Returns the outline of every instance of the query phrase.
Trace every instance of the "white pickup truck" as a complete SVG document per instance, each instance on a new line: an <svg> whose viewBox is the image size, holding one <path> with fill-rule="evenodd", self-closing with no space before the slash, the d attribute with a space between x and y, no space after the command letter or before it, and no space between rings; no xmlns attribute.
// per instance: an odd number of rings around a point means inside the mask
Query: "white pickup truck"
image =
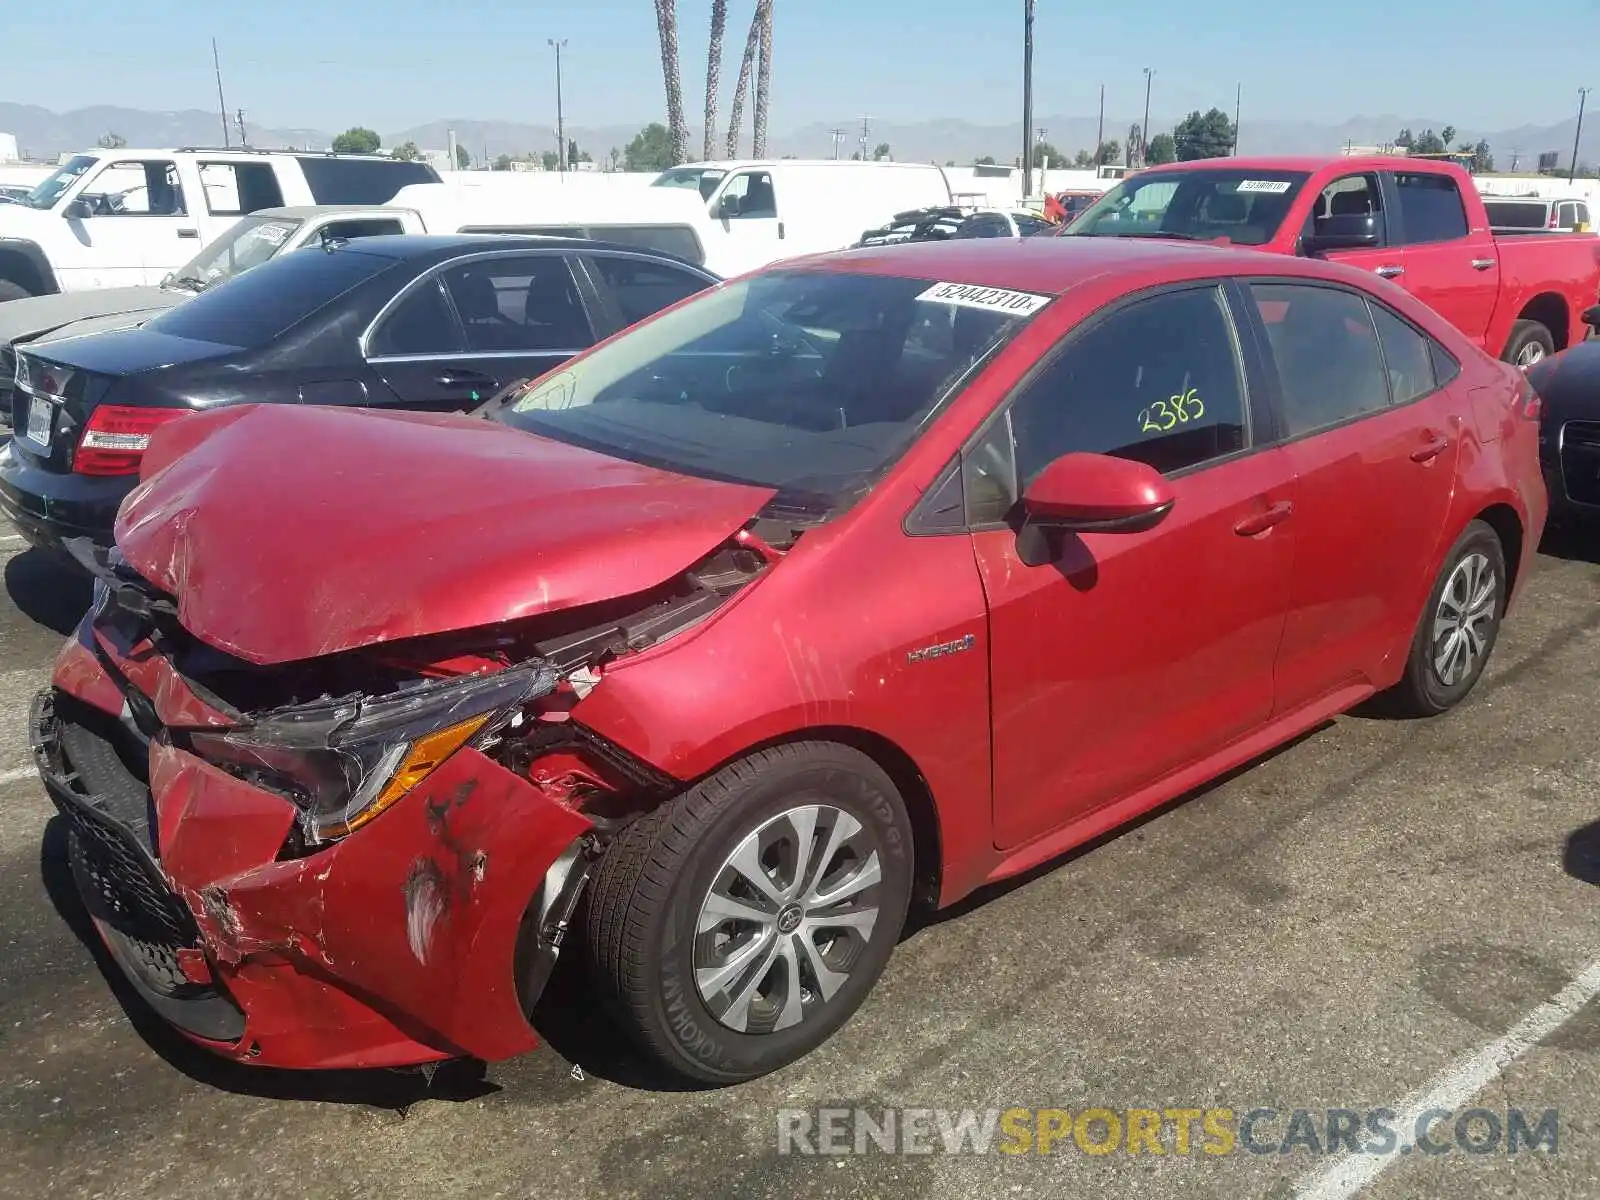
<svg viewBox="0 0 1600 1200"><path fill-rule="evenodd" d="M135 327L192 296L220 284L283 253L329 241L381 235L426 233L423 217L411 209L384 206L326 205L263 209L238 220L221 237L155 285L104 288L24 298L0 304L0 428L9 427L16 346L45 337L70 337Z"/></svg>
<svg viewBox="0 0 1600 1200"><path fill-rule="evenodd" d="M441 182L438 173L427 164L370 156L231 149L101 150L74 155L17 202L0 205L0 302L56 293L156 284L250 213L290 205L379 205L391 202L398 190L411 184Z"/></svg>

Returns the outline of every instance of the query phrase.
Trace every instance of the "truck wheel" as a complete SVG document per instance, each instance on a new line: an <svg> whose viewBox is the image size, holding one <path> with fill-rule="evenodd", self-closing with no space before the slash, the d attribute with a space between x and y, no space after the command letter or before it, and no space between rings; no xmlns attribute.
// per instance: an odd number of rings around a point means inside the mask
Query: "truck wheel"
<svg viewBox="0 0 1600 1200"><path fill-rule="evenodd" d="M1555 351L1554 339L1549 329L1540 322L1529 320L1518 320L1513 325L1510 338L1502 356L1502 360L1525 369L1540 361Z"/></svg>
<svg viewBox="0 0 1600 1200"><path fill-rule="evenodd" d="M31 297L32 293L15 282L0 278L0 302Z"/></svg>
<svg viewBox="0 0 1600 1200"><path fill-rule="evenodd" d="M901 797L889 777L860 751L830 742L804 742L763 749L731 764L629 826L606 851L589 897L587 939L596 985L616 1019L647 1054L679 1075L715 1085L737 1082L768 1073L817 1047L848 1020L880 976L903 928L913 877L912 831Z"/></svg>
<svg viewBox="0 0 1600 1200"><path fill-rule="evenodd" d="M1444 559L1444 564L1412 640L1404 675L1398 685L1383 698L1393 715L1418 717L1438 715L1458 705L1476 685L1494 647L1507 601L1507 573L1501 541L1490 525L1476 519L1469 524Z"/></svg>

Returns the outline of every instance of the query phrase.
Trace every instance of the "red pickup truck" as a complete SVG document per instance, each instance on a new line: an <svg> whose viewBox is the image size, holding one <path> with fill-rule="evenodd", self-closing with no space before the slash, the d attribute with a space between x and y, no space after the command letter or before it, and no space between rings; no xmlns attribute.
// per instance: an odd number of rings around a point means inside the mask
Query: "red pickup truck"
<svg viewBox="0 0 1600 1200"><path fill-rule="evenodd" d="M1600 300L1600 238L1585 233L1491 234L1484 204L1468 173L1453 164L1395 156L1328 158L1224 158L1157 166L1127 177L1064 231L1065 236L1144 236L1226 242L1278 253L1322 257L1369 269L1413 293L1491 353L1524 367L1587 336L1583 314Z"/></svg>

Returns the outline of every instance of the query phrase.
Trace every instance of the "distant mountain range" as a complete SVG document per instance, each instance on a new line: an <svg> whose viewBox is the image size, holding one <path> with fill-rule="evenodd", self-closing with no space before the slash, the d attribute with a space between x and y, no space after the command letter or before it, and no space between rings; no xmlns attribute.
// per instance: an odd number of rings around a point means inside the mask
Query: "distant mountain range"
<svg viewBox="0 0 1600 1200"><path fill-rule="evenodd" d="M201 110L158 112L109 106L90 107L60 114L32 105L0 102L0 131L14 134L25 155L52 161L61 153L93 146L104 134L116 133L132 146L220 145L222 138L220 116ZM1369 145L1390 141L1401 128L1441 130L1447 122L1435 118L1386 114L1351 118L1337 123L1253 119L1247 110L1241 120L1240 148L1243 153L1333 153L1346 144ZM1021 138L1020 122L990 126L946 118L912 123L877 122L869 131L870 149L887 141L895 159L966 163L986 154L1003 162L1015 159ZM381 134L386 148L410 141L425 149L445 149L450 129L475 159L540 152L556 148L554 125L461 118ZM1461 127L1457 140L1488 140L1498 169L1510 170L1514 152L1519 169L1531 169L1539 152L1558 151L1564 164L1571 151L1575 121L1492 130ZM1069 155L1094 145L1097 125L1096 117L1041 115L1034 122L1047 141ZM830 122L818 122L772 136L771 153L803 157L832 157L834 149ZM591 126L569 123L566 133L597 160L625 147L646 121L631 125ZM334 136L327 130L268 128L247 123L250 145L326 149ZM1587 125L1579 160L1600 164L1600 118ZM1138 116L1106 116L1105 138L1123 140ZM843 155L859 149L859 128L846 123ZM1177 119L1169 115L1151 119L1154 131L1170 129ZM691 136L692 153L698 154L702 135L696 129Z"/></svg>

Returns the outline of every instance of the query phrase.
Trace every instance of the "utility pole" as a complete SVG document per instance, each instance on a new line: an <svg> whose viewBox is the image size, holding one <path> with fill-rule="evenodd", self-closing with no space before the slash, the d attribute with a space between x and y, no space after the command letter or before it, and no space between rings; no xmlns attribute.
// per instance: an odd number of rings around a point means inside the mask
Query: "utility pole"
<svg viewBox="0 0 1600 1200"><path fill-rule="evenodd" d="M1025 8L1024 64L1023 75L1023 199L1032 196L1032 159L1033 149L1032 126L1032 75L1033 33L1035 14L1035 0L1024 0Z"/></svg>
<svg viewBox="0 0 1600 1200"><path fill-rule="evenodd" d="M860 160L864 162L869 160L870 118L864 114L861 118L862 124L860 138Z"/></svg>
<svg viewBox="0 0 1600 1200"><path fill-rule="evenodd" d="M236 121L239 134L241 147L247 147L248 144L244 114L241 107L236 113Z"/></svg>
<svg viewBox="0 0 1600 1200"><path fill-rule="evenodd" d="M219 102L219 110L224 138L224 148L228 148L230 144L229 138L230 134L226 110L217 44L216 39L212 38L214 66Z"/></svg>
<svg viewBox="0 0 1600 1200"><path fill-rule="evenodd" d="M1575 177L1578 162L1579 144L1586 97L1590 89L1586 87L1579 87L1578 92L1580 101L1578 110L1572 159L1570 166L1568 182L1572 183Z"/></svg>
<svg viewBox="0 0 1600 1200"><path fill-rule="evenodd" d="M1148 66L1143 69L1146 82L1144 116L1143 122L1140 127L1140 143L1138 161L1138 165L1142 168L1147 165L1147 158L1146 151L1149 141L1148 127L1151 89L1151 85L1155 71Z"/></svg>
<svg viewBox="0 0 1600 1200"><path fill-rule="evenodd" d="M1238 151L1239 135L1239 124L1242 94L1242 82L1236 85L1236 100L1233 143L1230 155L1236 156Z"/></svg>
<svg viewBox="0 0 1600 1200"><path fill-rule="evenodd" d="M1103 82L1100 86L1099 109L1096 144L1094 150L1094 163L1097 169L1101 164L1100 159L1101 149L1104 144L1103 128L1104 124L1105 96L1105 87Z"/></svg>
<svg viewBox="0 0 1600 1200"><path fill-rule="evenodd" d="M567 39L547 39L548 43L555 51L557 119L558 160L558 170L564 174L567 170L568 151L564 131L564 123L561 58L562 49L567 45Z"/></svg>
<svg viewBox="0 0 1600 1200"><path fill-rule="evenodd" d="M829 130L833 146L833 158L836 162L840 157L842 145L845 137L845 130L839 127L835 127Z"/></svg>

